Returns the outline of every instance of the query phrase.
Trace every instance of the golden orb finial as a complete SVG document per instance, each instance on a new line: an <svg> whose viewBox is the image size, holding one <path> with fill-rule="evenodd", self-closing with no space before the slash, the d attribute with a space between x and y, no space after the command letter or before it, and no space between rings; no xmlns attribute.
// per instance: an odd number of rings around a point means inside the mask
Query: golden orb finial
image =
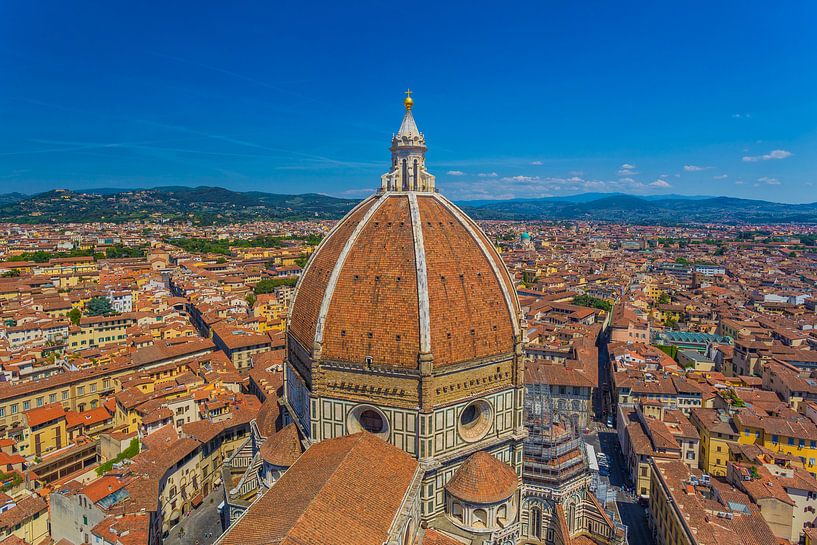
<svg viewBox="0 0 817 545"><path fill-rule="evenodd" d="M413 105L413 100L411 97L412 92L409 87L405 93L406 95L404 102L405 107L407 111L411 110Z"/></svg>

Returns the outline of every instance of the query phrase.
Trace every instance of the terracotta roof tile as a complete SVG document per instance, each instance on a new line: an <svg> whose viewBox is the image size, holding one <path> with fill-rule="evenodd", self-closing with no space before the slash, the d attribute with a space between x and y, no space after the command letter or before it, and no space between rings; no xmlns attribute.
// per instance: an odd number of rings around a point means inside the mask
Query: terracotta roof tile
<svg viewBox="0 0 817 545"><path fill-rule="evenodd" d="M518 489L518 478L516 472L509 466L485 451L478 451L469 457L457 470L445 486L446 490L454 496L465 501L476 503L496 503L507 499Z"/></svg>
<svg viewBox="0 0 817 545"><path fill-rule="evenodd" d="M401 450L365 432L319 442L308 449L268 492L255 502L246 513L223 537L222 545L300 545L306 543L313 545L381 545L386 541L391 524L402 504L404 496L417 471L417 461Z"/></svg>
<svg viewBox="0 0 817 545"><path fill-rule="evenodd" d="M304 450L297 427L293 422L270 437L266 439L260 450L261 457L270 464L283 467L289 467L293 465L302 454Z"/></svg>

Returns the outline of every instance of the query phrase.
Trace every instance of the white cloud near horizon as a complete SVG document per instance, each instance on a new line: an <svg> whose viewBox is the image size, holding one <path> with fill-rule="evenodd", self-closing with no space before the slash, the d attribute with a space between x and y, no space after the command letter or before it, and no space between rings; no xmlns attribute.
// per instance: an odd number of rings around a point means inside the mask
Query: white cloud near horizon
<svg viewBox="0 0 817 545"><path fill-rule="evenodd" d="M775 149L766 154L759 155L755 156L743 156L741 161L748 162L754 162L771 160L778 159L784 159L792 156L794 154L790 151L779 149Z"/></svg>
<svg viewBox="0 0 817 545"><path fill-rule="evenodd" d="M658 179L649 184L650 187L659 188L668 188L672 187L671 184L666 181L662 179Z"/></svg>
<svg viewBox="0 0 817 545"><path fill-rule="evenodd" d="M683 169L687 172L696 172L706 170L712 168L712 167L703 166L691 165L684 165Z"/></svg>
<svg viewBox="0 0 817 545"><path fill-rule="evenodd" d="M462 171L458 170L449 170L451 171L447 171L446 174L452 176L464 176L466 173Z"/></svg>

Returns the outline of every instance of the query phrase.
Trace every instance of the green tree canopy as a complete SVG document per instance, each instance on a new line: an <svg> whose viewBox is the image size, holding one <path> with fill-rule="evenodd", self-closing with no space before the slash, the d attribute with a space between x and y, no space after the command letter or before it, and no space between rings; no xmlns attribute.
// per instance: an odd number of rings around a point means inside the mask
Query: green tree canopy
<svg viewBox="0 0 817 545"><path fill-rule="evenodd" d="M78 325L80 321L82 314L79 308L74 308L66 314L67 316L74 325Z"/></svg>
<svg viewBox="0 0 817 545"><path fill-rule="evenodd" d="M610 312L612 308L612 304L606 300L585 294L574 297L572 302L577 305L604 310Z"/></svg>
<svg viewBox="0 0 817 545"><path fill-rule="evenodd" d="M89 316L99 316L116 314L110 302L106 297L99 297L99 296L91 299L85 306L86 314Z"/></svg>
<svg viewBox="0 0 817 545"><path fill-rule="evenodd" d="M254 288L254 293L257 295L268 293L273 293L275 288L281 286L295 286L297 282L297 277L285 277L281 278L277 278L263 279L256 284Z"/></svg>

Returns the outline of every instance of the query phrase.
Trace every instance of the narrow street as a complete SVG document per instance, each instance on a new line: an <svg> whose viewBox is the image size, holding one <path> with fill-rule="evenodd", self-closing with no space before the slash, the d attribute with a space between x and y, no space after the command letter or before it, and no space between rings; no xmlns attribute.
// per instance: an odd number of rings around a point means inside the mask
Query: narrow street
<svg viewBox="0 0 817 545"><path fill-rule="evenodd" d="M639 505L636 498L627 494L626 490L632 489L632 484L626 469L626 464L621 453L616 428L607 428L607 417L613 415L614 426L612 381L610 376L609 359L606 336L601 337L598 347L598 368L599 384L594 401L594 410L597 422L596 426L599 431L592 433L585 438L597 451L605 454L609 463L609 475L599 477L616 491L616 506L623 524L628 527L627 531L628 543L635 545L655 545L655 541L649 529L645 507Z"/></svg>
<svg viewBox="0 0 817 545"><path fill-rule="evenodd" d="M224 499L223 487L219 486L210 493L199 507L186 516L174 527L170 531L168 537L163 541L167 545L212 545L221 534L222 530L218 509L218 505Z"/></svg>

